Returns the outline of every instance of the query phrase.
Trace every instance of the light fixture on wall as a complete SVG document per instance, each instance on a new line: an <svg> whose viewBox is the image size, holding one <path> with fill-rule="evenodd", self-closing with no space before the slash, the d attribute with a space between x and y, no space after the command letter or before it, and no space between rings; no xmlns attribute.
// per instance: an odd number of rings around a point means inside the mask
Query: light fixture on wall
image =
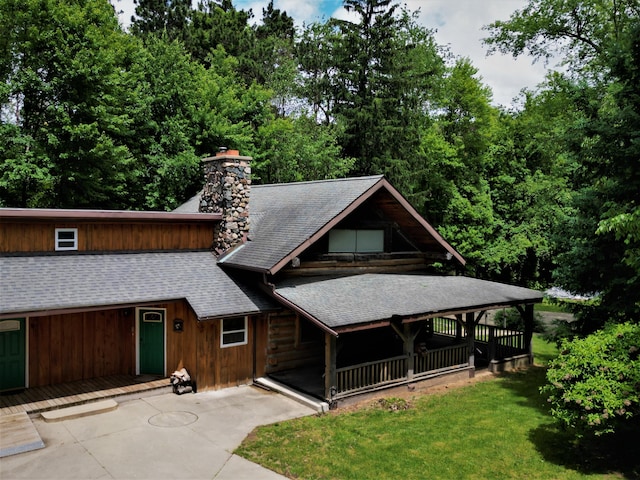
<svg viewBox="0 0 640 480"><path fill-rule="evenodd" d="M183 332L184 328L184 322L182 319L178 318L177 318L173 320L173 331L176 332Z"/></svg>

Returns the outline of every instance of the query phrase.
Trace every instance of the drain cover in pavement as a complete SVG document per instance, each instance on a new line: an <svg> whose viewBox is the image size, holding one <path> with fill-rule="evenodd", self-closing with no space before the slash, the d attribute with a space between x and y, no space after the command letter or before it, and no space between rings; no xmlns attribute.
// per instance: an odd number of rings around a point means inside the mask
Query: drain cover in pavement
<svg viewBox="0 0 640 480"><path fill-rule="evenodd" d="M189 412L179 411L174 412L166 412L155 415L149 418L149 424L160 427L176 427L185 426L193 423L198 420L197 415Z"/></svg>

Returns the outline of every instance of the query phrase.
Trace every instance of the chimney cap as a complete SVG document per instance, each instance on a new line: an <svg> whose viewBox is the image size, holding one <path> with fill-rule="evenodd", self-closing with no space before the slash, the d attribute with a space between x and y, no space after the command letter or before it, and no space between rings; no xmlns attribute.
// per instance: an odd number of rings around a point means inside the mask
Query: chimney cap
<svg viewBox="0 0 640 480"><path fill-rule="evenodd" d="M240 156L239 150L228 149L227 147L219 147L219 151L216 154L216 156Z"/></svg>

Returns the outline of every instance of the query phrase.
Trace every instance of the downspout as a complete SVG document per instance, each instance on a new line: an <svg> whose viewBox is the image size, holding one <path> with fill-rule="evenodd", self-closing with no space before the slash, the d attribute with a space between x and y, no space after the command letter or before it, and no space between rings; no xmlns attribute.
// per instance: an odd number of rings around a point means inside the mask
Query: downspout
<svg viewBox="0 0 640 480"><path fill-rule="evenodd" d="M327 326L308 312L288 300L278 293L274 284L267 280L267 274L263 272L263 283L261 287L265 292L271 296L277 301L284 305L288 308L303 316L313 323L323 331L337 338L340 335L335 331Z"/></svg>

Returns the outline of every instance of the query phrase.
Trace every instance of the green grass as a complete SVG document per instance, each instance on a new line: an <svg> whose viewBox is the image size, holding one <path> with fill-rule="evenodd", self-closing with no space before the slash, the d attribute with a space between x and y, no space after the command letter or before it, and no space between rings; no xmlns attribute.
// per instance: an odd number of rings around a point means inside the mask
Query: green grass
<svg viewBox="0 0 640 480"><path fill-rule="evenodd" d="M601 445L577 445L568 433L560 430L550 417L545 399L537 391L546 379L543 366L535 366L526 371L502 375L498 378L448 390L444 393L408 397L410 408L391 411L388 407L394 399L382 403L372 401L367 407L356 410L303 418L258 428L238 449L236 453L291 478L356 480L373 479L523 479L635 478L628 472L637 473L631 465L620 465ZM537 363L546 364L555 354L555 347L536 337L534 343Z"/></svg>
<svg viewBox="0 0 640 480"><path fill-rule="evenodd" d="M545 312L557 312L570 313L567 309L563 304L557 303L550 303L542 302L544 303L535 304L534 310L540 312L544 311Z"/></svg>

